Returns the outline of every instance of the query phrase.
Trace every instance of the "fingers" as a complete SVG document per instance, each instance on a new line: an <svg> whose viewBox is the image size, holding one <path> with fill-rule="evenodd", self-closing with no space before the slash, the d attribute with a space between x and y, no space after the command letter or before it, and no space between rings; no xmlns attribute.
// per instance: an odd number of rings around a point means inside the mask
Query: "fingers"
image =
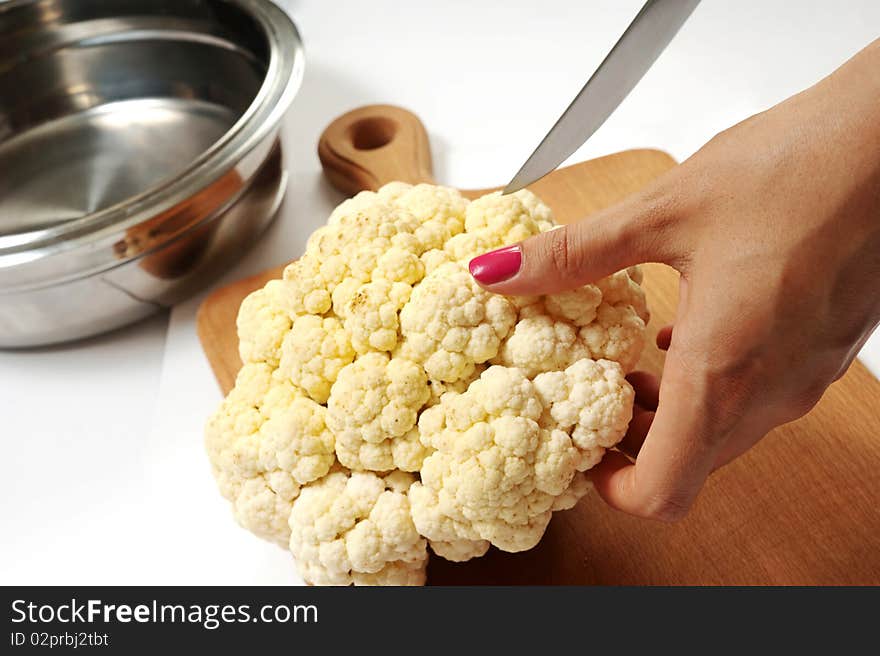
<svg viewBox="0 0 880 656"><path fill-rule="evenodd" d="M635 460L648 433L659 402L659 384L655 375L642 371L634 371L627 375L627 380L633 387L635 394L635 401L633 409L633 415L626 434L616 448Z"/></svg>
<svg viewBox="0 0 880 656"><path fill-rule="evenodd" d="M633 459L636 459L649 431L655 416L655 412L643 409L635 405L632 419L628 427L627 432L622 440L617 444L617 449Z"/></svg>
<svg viewBox="0 0 880 656"><path fill-rule="evenodd" d="M670 206L651 200L654 196L642 194L575 223L535 236L520 243L479 256L470 261L470 271L478 283L495 292L511 295L535 295L572 289L635 264L652 261L671 262L676 256L669 233L674 223L674 213Z"/></svg>
<svg viewBox="0 0 880 656"><path fill-rule="evenodd" d="M675 364L674 353L668 360L656 415L649 422L648 413L637 413L633 426L627 436L624 451L636 448L638 453L635 465L620 453L608 452L600 464L589 471L598 493L612 507L637 516L666 521L680 520L688 511L716 462L716 448L703 409L708 401L707 391L689 379L684 369ZM649 424L643 444L637 449L639 433L645 430L645 424Z"/></svg>
<svg viewBox="0 0 880 656"><path fill-rule="evenodd" d="M656 410L659 403L659 392L660 388L658 378L650 373L643 371L634 371L626 376L626 379L634 389L635 395L635 404L646 410Z"/></svg>

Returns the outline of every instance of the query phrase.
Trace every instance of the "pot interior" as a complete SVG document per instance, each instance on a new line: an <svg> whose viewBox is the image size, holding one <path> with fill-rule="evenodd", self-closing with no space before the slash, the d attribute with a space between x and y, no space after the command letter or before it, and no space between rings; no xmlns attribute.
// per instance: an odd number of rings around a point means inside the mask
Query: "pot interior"
<svg viewBox="0 0 880 656"><path fill-rule="evenodd" d="M179 175L223 137L247 110L256 97L268 70L270 46L262 28L251 16L233 3L213 0L44 0L0 5L0 236L41 231L110 207Z"/></svg>

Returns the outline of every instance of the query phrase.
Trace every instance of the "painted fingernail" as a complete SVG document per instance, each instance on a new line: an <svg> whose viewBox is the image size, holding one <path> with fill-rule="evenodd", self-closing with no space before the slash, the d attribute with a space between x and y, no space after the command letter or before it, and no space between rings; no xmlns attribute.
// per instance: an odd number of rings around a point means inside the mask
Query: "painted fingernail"
<svg viewBox="0 0 880 656"><path fill-rule="evenodd" d="M486 285L492 285L509 279L519 272L522 262L522 252L518 244L488 252L471 260L469 264L470 274L480 283Z"/></svg>

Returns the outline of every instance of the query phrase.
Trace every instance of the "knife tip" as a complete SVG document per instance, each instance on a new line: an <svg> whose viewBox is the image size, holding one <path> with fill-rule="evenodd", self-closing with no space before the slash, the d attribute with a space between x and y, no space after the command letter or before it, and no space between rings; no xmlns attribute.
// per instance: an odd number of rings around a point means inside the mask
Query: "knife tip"
<svg viewBox="0 0 880 656"><path fill-rule="evenodd" d="M501 193L502 196L510 194L518 191L526 187L528 183L521 182L519 174L517 175L504 187Z"/></svg>

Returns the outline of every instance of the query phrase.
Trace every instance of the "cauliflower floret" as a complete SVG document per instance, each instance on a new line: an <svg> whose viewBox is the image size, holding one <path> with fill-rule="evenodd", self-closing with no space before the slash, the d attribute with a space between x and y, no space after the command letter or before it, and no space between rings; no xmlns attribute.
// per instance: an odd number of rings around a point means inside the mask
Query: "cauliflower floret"
<svg viewBox="0 0 880 656"><path fill-rule="evenodd" d="M413 266L418 269L412 258L404 257L403 252L411 253L416 260L426 248L413 233L421 225L414 217L403 209L379 201L377 195L373 194L374 202L359 201L337 216L335 221L317 230L308 240L305 257L324 263L332 263L333 270L342 272L340 279L353 278L362 282L370 282L381 258L392 248L398 249L391 259L387 258L383 263L382 276L399 267L402 259L407 260L408 272Z"/></svg>
<svg viewBox="0 0 880 656"><path fill-rule="evenodd" d="M288 521L293 501L299 494L301 487L291 477L279 472L258 475L251 478L242 478L231 473L216 471L215 476L222 495L231 502L234 517L239 525L261 538L286 548L289 541L289 530Z"/></svg>
<svg viewBox="0 0 880 656"><path fill-rule="evenodd" d="M307 483L324 475L334 463L334 438L325 423L327 409L304 396L300 392L282 389L288 384L274 379L269 391L282 390L271 397L268 391L264 398L247 401L236 397L227 398L209 422L206 434L206 443L212 464L216 469L245 479L277 471L284 472L299 484Z"/></svg>
<svg viewBox="0 0 880 656"><path fill-rule="evenodd" d="M265 362L277 367L280 357L283 339L291 326L291 319L287 311L287 304L284 298L286 286L282 280L271 280L264 287L249 294L240 305L236 323L239 340L239 354L243 363Z"/></svg>
<svg viewBox="0 0 880 656"><path fill-rule="evenodd" d="M571 362L587 356L589 352L579 339L577 328L568 322L556 320L544 314L537 313L519 320L511 334L505 341L493 362L509 367L519 368L527 377L532 377L544 371L554 371L565 367Z"/></svg>
<svg viewBox="0 0 880 656"><path fill-rule="evenodd" d="M335 461L334 438L326 425L327 411L325 407L307 398L298 398L293 400L290 406L271 418L261 427L259 445L259 467L267 472L280 471L286 472L301 485L316 480L328 472Z"/></svg>
<svg viewBox="0 0 880 656"><path fill-rule="evenodd" d="M476 233L466 232L458 234L447 241L444 247L447 257L453 261L465 265L472 259L505 244L500 243L496 236L487 231L481 231Z"/></svg>
<svg viewBox="0 0 880 656"><path fill-rule="evenodd" d="M400 313L400 327L404 340L398 350L398 355L422 364L430 378L448 383L470 376L476 365L487 361L496 355L502 341L510 331L516 319L516 310L507 298L487 292L479 287L466 270L459 265L450 263L440 267L427 277L414 289L411 297Z"/></svg>
<svg viewBox="0 0 880 656"><path fill-rule="evenodd" d="M378 280L360 286L347 302L344 309L345 327L351 335L351 342L356 352L362 354L372 351L393 351L398 342L399 312L409 299L413 288L403 282L391 282L387 280Z"/></svg>
<svg viewBox="0 0 880 656"><path fill-rule="evenodd" d="M468 202L457 190L446 187L423 184L419 184L404 190L394 189L385 193L385 196L393 196L393 204L410 212L421 224L414 233L426 249L439 249L453 236L461 233L464 228L464 218ZM379 195L384 195L381 189Z"/></svg>
<svg viewBox="0 0 880 656"><path fill-rule="evenodd" d="M349 334L337 318L312 315L302 315L294 321L282 344L279 374L288 378L296 385L303 389L310 398L319 403L325 403L330 393L330 389L342 368L352 362L355 356Z"/></svg>
<svg viewBox="0 0 880 656"><path fill-rule="evenodd" d="M421 258L420 258L423 264L425 275L429 274L444 264L454 261L446 251L438 249L431 249L422 254Z"/></svg>
<svg viewBox="0 0 880 656"><path fill-rule="evenodd" d="M488 236L495 242L494 247L502 246L516 243L542 232L542 227L522 200L524 196L515 194L502 195L501 192L494 192L483 196L469 204L466 211L465 226L467 233Z"/></svg>
<svg viewBox="0 0 880 656"><path fill-rule="evenodd" d="M415 284L425 276L425 265L413 250L395 246L390 248L378 258L375 269L372 273L373 280L379 279L411 285Z"/></svg>
<svg viewBox="0 0 880 656"><path fill-rule="evenodd" d="M464 430L477 423L487 421L493 417L508 416L521 417L537 421L542 416L543 406L531 382L519 371L496 366L485 370L479 378L470 384L465 393L446 395L442 401L445 422L447 426L459 430Z"/></svg>
<svg viewBox="0 0 880 656"><path fill-rule="evenodd" d="M237 375L235 385L214 414L210 417L206 427L206 447L213 466L224 471L230 471L239 464L240 457L234 453L234 449L254 439L264 423L290 406L294 400L303 396L302 392L288 381L276 377L272 367L264 363L249 363L244 365ZM256 463L256 457L244 460L243 465ZM256 472L258 468L250 465L246 472ZM256 450L252 449L252 454L256 456Z"/></svg>
<svg viewBox="0 0 880 656"><path fill-rule="evenodd" d="M341 272L335 270L330 273L323 271L321 266L314 258L304 257L286 266L283 275L283 297L284 307L291 319L306 314L322 314L330 309L331 303L331 291Z"/></svg>
<svg viewBox="0 0 880 656"><path fill-rule="evenodd" d="M208 422L205 438L207 452L221 492L232 504L238 522L261 537L283 544L287 539L285 523L292 502L299 492L300 486L327 474L334 461L334 439L324 422L325 408L304 397L303 393L289 382L279 378L267 364L251 363L244 366L237 376L236 385Z"/></svg>
<svg viewBox="0 0 880 656"><path fill-rule="evenodd" d="M537 195L527 189L521 189L513 194L528 210L531 217L536 223L542 232L552 229L555 225L555 218L550 207L545 204Z"/></svg>
<svg viewBox="0 0 880 656"><path fill-rule="evenodd" d="M643 276L639 267L635 266L611 275L596 282L595 286L600 291L602 302L616 306L627 305L631 306L644 323L648 323L650 316L647 306L644 290L639 286Z"/></svg>
<svg viewBox="0 0 880 656"><path fill-rule="evenodd" d="M544 429L537 423L543 408L534 386L516 369L490 367L463 395L446 394L439 405L425 411L418 426L424 445L437 449L423 463L420 482L412 486L410 494L414 520L420 533L433 541L444 542L486 540L505 551L521 551L533 547L540 539L549 521L556 498L566 493L576 471L580 454L565 431Z"/></svg>
<svg viewBox="0 0 880 656"><path fill-rule="evenodd" d="M566 490L560 496L556 498L551 509L553 511L567 510L575 507L582 497L586 495L592 487L592 484L584 473L577 471Z"/></svg>
<svg viewBox="0 0 880 656"><path fill-rule="evenodd" d="M407 435L416 424L419 410L429 398L427 378L423 369L416 363L398 358L390 358L384 353L372 352L361 357L341 371L332 389L328 402L328 424L336 437L336 451L339 461L348 468L387 471L396 468L416 470L421 463L420 450L414 455L412 446L405 444L394 448L394 442L398 440L411 444L413 436Z"/></svg>
<svg viewBox="0 0 880 656"><path fill-rule="evenodd" d="M384 202L394 204L398 198L409 190L412 189L413 185L400 181L393 181L382 186L375 194Z"/></svg>
<svg viewBox="0 0 880 656"><path fill-rule="evenodd" d="M587 348L589 357L596 359L606 359L618 362L625 372L631 372L640 358L644 343L645 323L632 305L610 305L603 302L597 309L597 317L593 322L581 328L578 333L581 343Z"/></svg>
<svg viewBox="0 0 880 656"><path fill-rule="evenodd" d="M450 541L429 541L429 545L435 554L451 562L463 562L473 558L483 556L488 550L491 545L487 540L452 540Z"/></svg>
<svg viewBox="0 0 880 656"><path fill-rule="evenodd" d="M618 363L605 360L582 359L564 370L539 374L533 381L544 410L540 423L544 428L567 430L581 455L578 465L578 471L585 471L600 461L606 449L614 446L624 437L632 415L634 392Z"/></svg>
<svg viewBox="0 0 880 656"><path fill-rule="evenodd" d="M570 322L575 326L581 327L590 324L595 318L598 307L603 299L603 294L597 285L585 285L585 286L571 290L549 295L543 297L544 310L550 316Z"/></svg>
<svg viewBox="0 0 880 656"><path fill-rule="evenodd" d="M345 200L336 207L331 213L327 221L327 225L331 226L340 223L342 219L356 214L362 209L369 208L386 199L381 197L378 193L371 191L365 190L358 193L351 198ZM392 183L392 185L404 184L406 183ZM390 191L391 185L388 186Z"/></svg>
<svg viewBox="0 0 880 656"><path fill-rule="evenodd" d="M308 583L319 585L420 585L424 583L427 559L426 540L415 530L406 493L414 478L398 471L383 478L371 473L357 472L350 474L335 472L302 490L290 513L290 549L295 557L299 572Z"/></svg>
<svg viewBox="0 0 880 656"><path fill-rule="evenodd" d="M551 210L533 194L525 189L513 194L503 196L498 192L486 195L470 203L467 208L465 223L466 231L456 235L447 241L444 248L448 257L457 262L465 264L476 256L503 246L513 244L552 228L554 224Z"/></svg>
<svg viewBox="0 0 880 656"><path fill-rule="evenodd" d="M567 292L540 297L530 303L524 302L519 312L519 320L494 359L494 363L522 369L529 378L542 372L560 370L583 358L607 359L619 362L626 372L631 371L638 361L643 347L645 324L635 307L626 301L638 304L639 297L618 281L607 287L618 292L621 303L614 305L606 301L601 290L608 279ZM632 283L627 274L623 272L626 281Z"/></svg>

